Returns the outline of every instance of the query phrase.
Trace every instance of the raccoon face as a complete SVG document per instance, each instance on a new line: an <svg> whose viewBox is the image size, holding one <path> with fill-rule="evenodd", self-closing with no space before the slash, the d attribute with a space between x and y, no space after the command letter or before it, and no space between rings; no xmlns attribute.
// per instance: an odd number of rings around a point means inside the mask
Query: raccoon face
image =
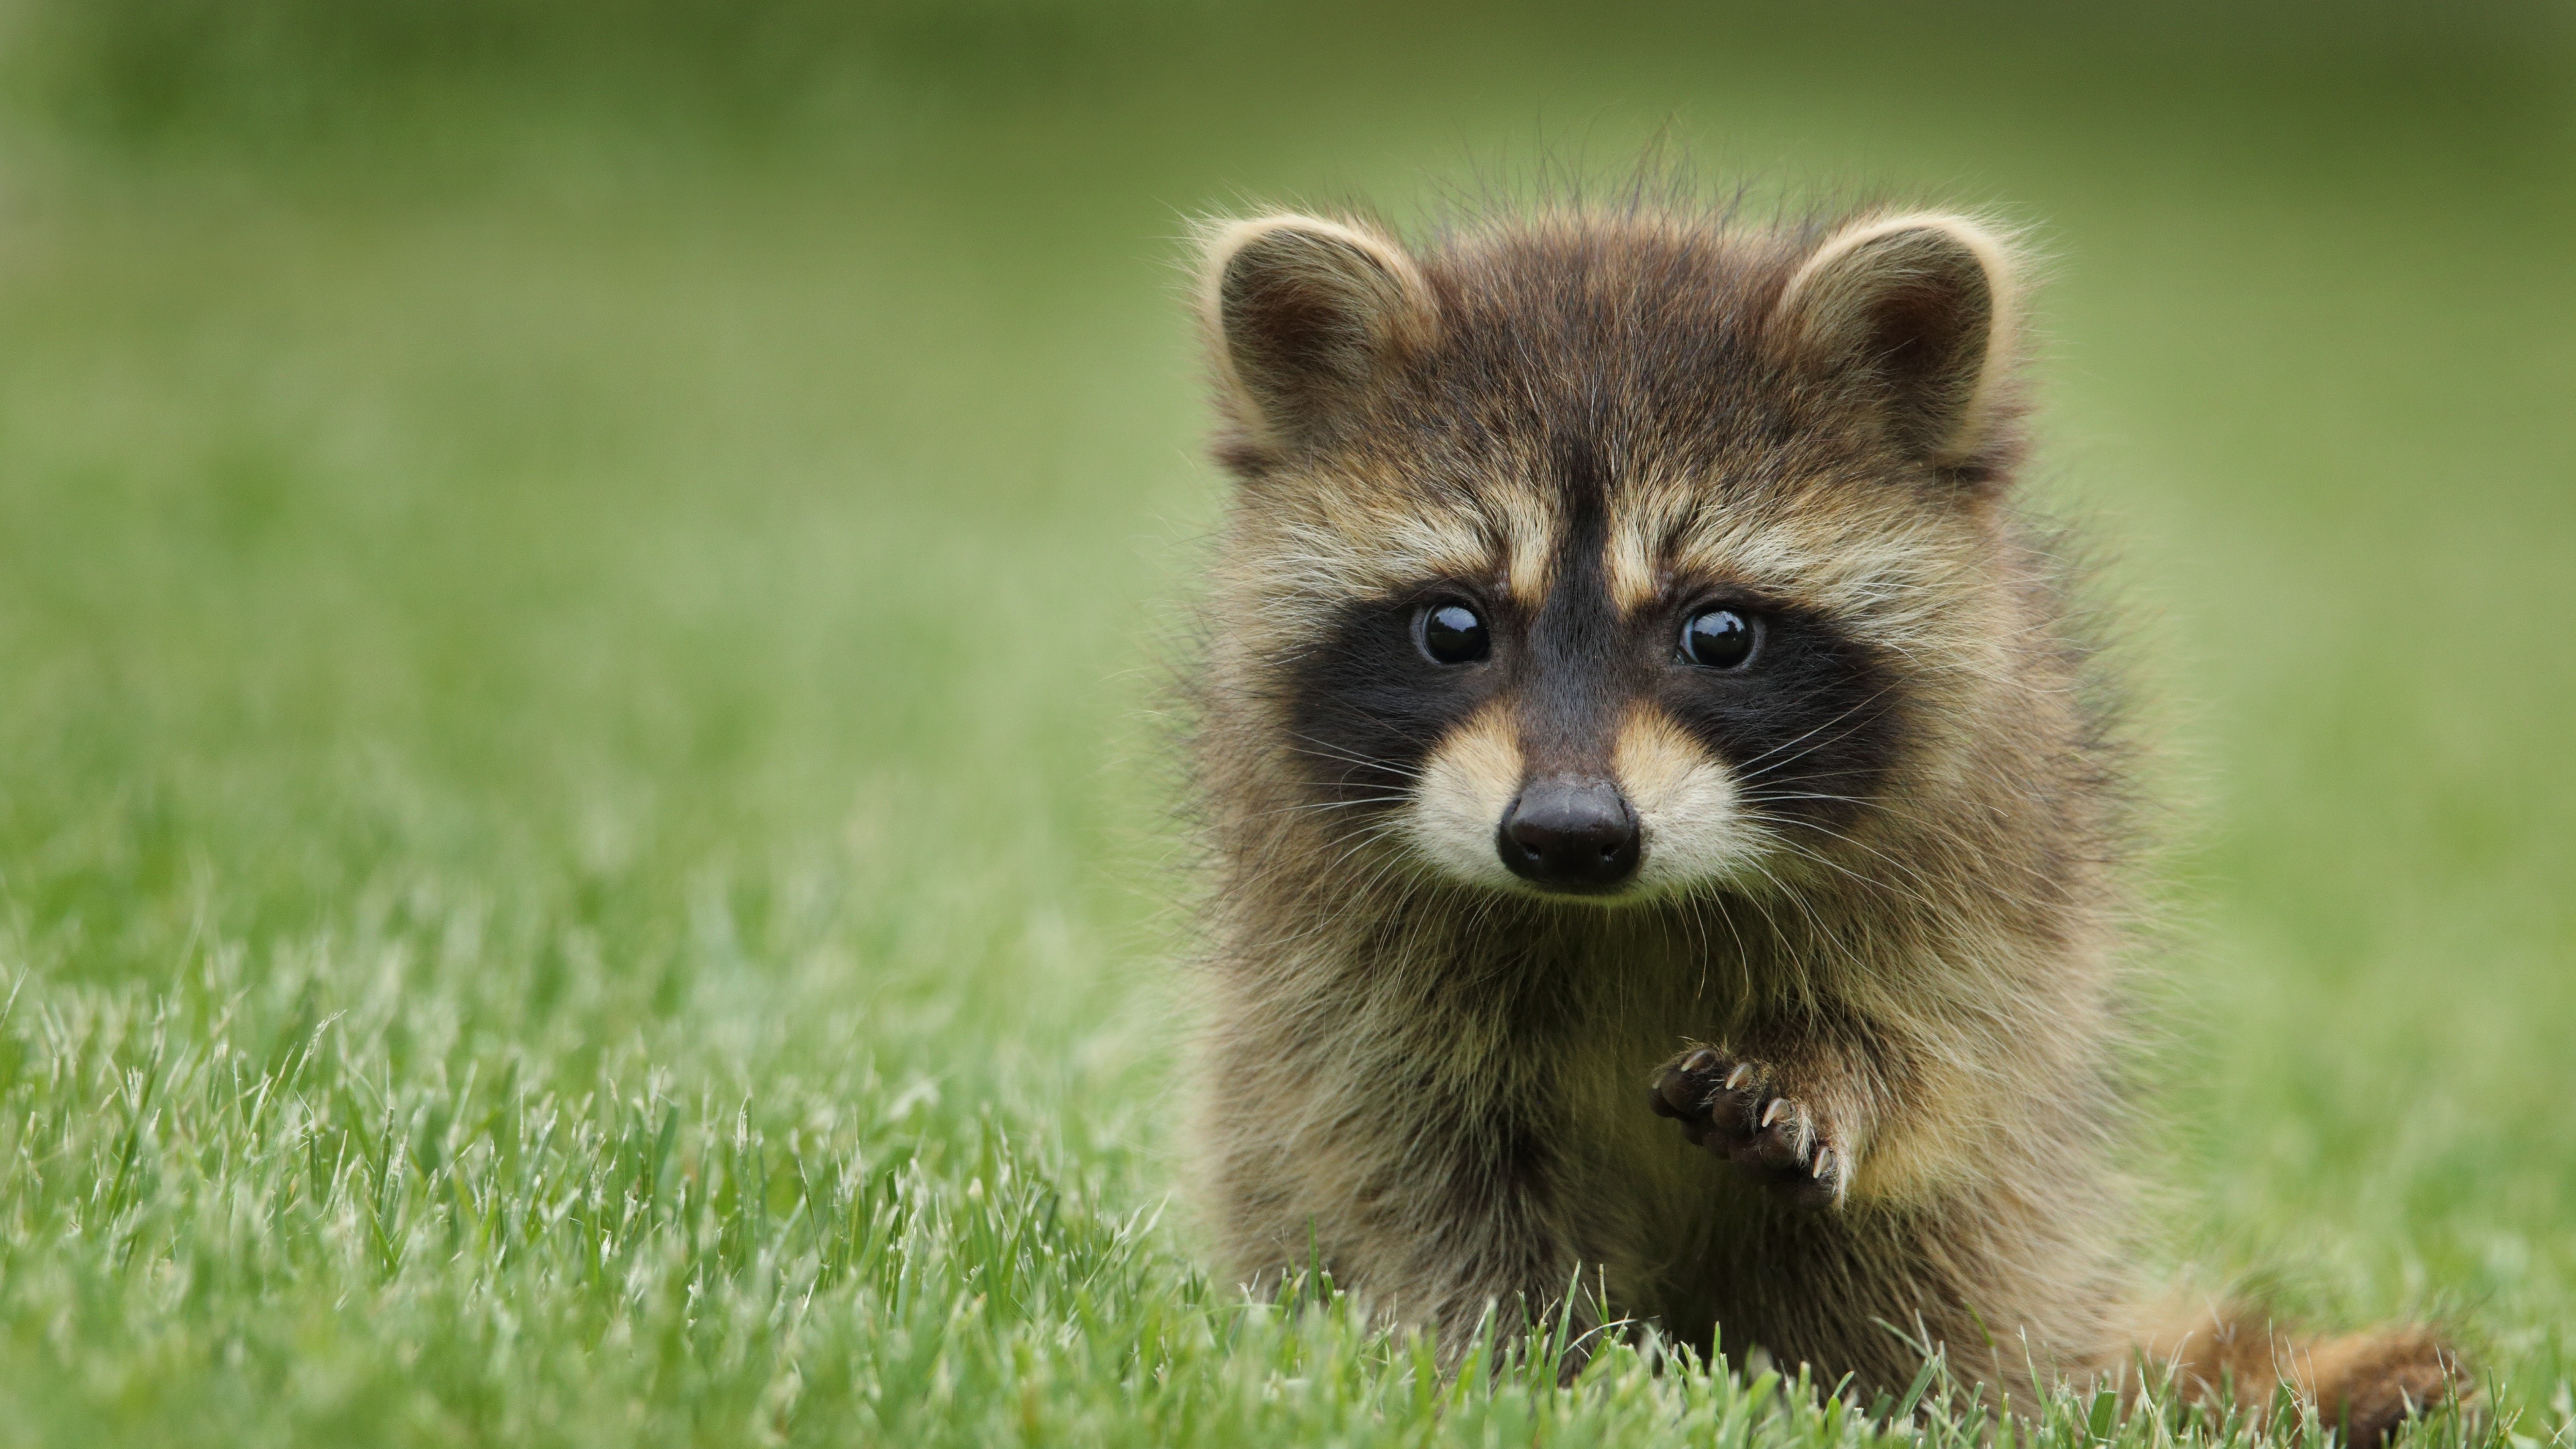
<svg viewBox="0 0 2576 1449"><path fill-rule="evenodd" d="M1223 452L1244 480L1230 546L1221 652L1245 673L1231 687L1263 702L1300 810L1360 847L1392 842L1401 864L1465 885L1611 902L1754 884L1821 861L1856 837L1902 759L1937 740L1926 711L1975 673L1996 621L1978 579L1983 483L2002 469L1989 444L2006 288L1999 244L1964 219L1921 216L1867 219L1808 249L1665 229L1516 232L1417 261L1374 232L1290 215L1234 225L1213 235L1203 301L1230 430Z"/></svg>

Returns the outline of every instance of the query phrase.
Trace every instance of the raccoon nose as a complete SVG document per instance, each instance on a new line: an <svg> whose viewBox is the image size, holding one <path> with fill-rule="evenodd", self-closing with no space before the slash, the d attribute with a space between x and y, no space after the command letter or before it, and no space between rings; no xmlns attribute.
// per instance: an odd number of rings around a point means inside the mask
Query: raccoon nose
<svg viewBox="0 0 2576 1449"><path fill-rule="evenodd" d="M1640 832L1633 812L1617 789L1605 781L1555 778L1532 781L1505 812L1497 833L1498 850L1506 866L1518 876L1547 888L1571 891L1604 890L1623 882L1637 869L1640 853Z"/></svg>

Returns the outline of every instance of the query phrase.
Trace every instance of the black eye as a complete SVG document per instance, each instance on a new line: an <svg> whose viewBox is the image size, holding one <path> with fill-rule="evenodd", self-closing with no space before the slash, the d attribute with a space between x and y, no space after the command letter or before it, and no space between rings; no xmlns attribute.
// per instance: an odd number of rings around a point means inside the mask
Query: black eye
<svg viewBox="0 0 2576 1449"><path fill-rule="evenodd" d="M1748 662L1757 647L1757 630L1752 620L1734 610L1720 608L1699 612L1685 623L1680 643L1680 656L1687 662L1714 669L1736 669Z"/></svg>
<svg viewBox="0 0 2576 1449"><path fill-rule="evenodd" d="M1486 625L1474 610L1461 603L1450 602L1426 607L1418 618L1417 637L1423 653L1434 662L1445 664L1464 664L1484 660L1491 650Z"/></svg>

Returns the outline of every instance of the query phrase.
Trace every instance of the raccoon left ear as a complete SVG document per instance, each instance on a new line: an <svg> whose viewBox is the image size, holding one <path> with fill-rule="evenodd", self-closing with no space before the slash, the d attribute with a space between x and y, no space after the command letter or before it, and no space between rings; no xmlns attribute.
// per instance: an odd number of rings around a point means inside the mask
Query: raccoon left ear
<svg viewBox="0 0 2576 1449"><path fill-rule="evenodd" d="M2009 247L1992 229L1966 217L1934 212L1864 218L1829 238L1791 277L1773 317L1804 365L1855 391L1901 445L1931 468L1974 470L1994 437L2001 396L2010 378L2017 300Z"/></svg>

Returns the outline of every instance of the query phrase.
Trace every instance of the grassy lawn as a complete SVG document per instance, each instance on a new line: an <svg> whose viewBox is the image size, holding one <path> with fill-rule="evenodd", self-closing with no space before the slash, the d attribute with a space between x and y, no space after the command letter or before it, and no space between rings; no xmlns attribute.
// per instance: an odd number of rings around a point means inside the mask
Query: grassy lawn
<svg viewBox="0 0 2576 1449"><path fill-rule="evenodd" d="M1714 173L1908 183L2031 218L2050 254L2045 495L2111 554L2170 812L2159 1259L2189 1283L2251 1282L2324 1322L2444 1314L2477 1346L2515 1449L2576 1442L2576 663L2563 632L2576 611L2576 46L2555 14L2496 7L2444 31L2282 14L2227 35L2030 27L1999 11L1960 33L1841 11L1795 25L1677 9L1625 19L995 5L889 20L807 110L660 96L646 62L539 102L526 74L446 89L415 77L344 136L322 123L364 80L276 112L224 99L266 52L175 113L24 101L0 142L0 1330L0 1444L1837 1444L1875 1431L1792 1391L1608 1356L1572 1391L1526 1371L1459 1388L1333 1311L1261 1309L1198 1270L1173 1156L1188 891L1154 702L1219 484L1195 456L1198 400L1173 266L1182 214L1252 196L1369 194L1414 217L1475 171L1618 162L1664 125ZM2071 1446L2109 1429L2066 1404L2041 1437Z"/></svg>

